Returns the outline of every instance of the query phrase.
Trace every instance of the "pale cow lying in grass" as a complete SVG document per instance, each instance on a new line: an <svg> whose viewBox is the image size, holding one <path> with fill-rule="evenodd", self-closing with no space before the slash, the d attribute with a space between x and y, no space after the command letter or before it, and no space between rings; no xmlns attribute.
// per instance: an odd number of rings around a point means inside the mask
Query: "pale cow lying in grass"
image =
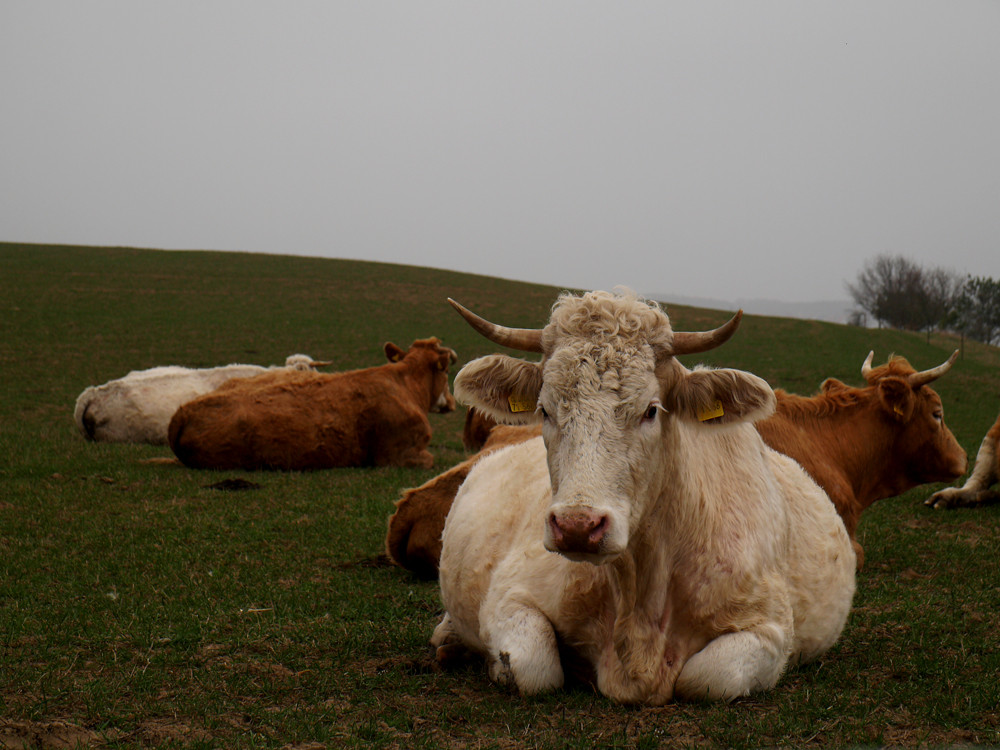
<svg viewBox="0 0 1000 750"><path fill-rule="evenodd" d="M1000 502L1000 492L989 488L1000 481L1000 452L997 447L1000 442L1000 415L989 430L981 443L971 475L963 486L946 488L937 492L925 501L927 505L937 508L969 507Z"/></svg>
<svg viewBox="0 0 1000 750"><path fill-rule="evenodd" d="M497 344L543 354L540 364L497 354L470 361L455 378L456 397L504 422L541 421L543 437L501 449L477 463L460 489L446 521L440 565L441 592L445 613L431 640L443 662L465 647L486 656L491 677L526 694L558 688L565 682L561 653L590 667L599 692L619 702L660 704L675 698L728 700L773 687L787 666L819 657L840 637L854 594L855 555L845 527L826 494L794 461L767 447L751 423L774 412L775 394L762 379L740 370L687 369L674 357L706 351L723 343L738 326L738 316L716 332L676 333L659 307L633 296L594 292L580 297L562 295L542 331L505 329L461 310L474 327Z"/></svg>
<svg viewBox="0 0 1000 750"><path fill-rule="evenodd" d="M130 372L125 376L102 385L87 387L77 399L73 419L84 437L92 441L167 444L169 420L181 405L213 390L232 379L252 377L275 369L306 370L327 366L333 363L316 361L303 353L288 356L284 366L263 367L258 365L234 364L219 367L194 369L178 366L164 366Z"/></svg>

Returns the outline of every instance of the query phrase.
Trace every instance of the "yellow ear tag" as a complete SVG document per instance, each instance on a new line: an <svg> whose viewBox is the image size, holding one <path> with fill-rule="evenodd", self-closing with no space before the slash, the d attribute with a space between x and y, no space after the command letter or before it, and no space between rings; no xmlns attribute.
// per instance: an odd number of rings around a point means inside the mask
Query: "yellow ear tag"
<svg viewBox="0 0 1000 750"><path fill-rule="evenodd" d="M714 403L702 409L698 413L698 419L702 422L724 416L724 411L721 400L716 400Z"/></svg>
<svg viewBox="0 0 1000 750"><path fill-rule="evenodd" d="M536 408L536 401L528 397L521 397L509 396L508 399L511 413L516 413L530 411L534 411Z"/></svg>
<svg viewBox="0 0 1000 750"><path fill-rule="evenodd" d="M395 363L395 362L399 362L401 358L399 354L395 354L391 356L391 361Z"/></svg>

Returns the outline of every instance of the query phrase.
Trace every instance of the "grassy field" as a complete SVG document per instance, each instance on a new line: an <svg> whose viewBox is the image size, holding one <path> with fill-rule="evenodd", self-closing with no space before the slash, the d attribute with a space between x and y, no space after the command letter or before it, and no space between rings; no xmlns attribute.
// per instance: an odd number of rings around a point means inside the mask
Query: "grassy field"
<svg viewBox="0 0 1000 750"><path fill-rule="evenodd" d="M0 244L0 649L0 747L287 747L512 748L1000 745L1000 507L936 512L921 503L938 485L875 504L861 522L859 537L867 552L853 611L840 642L821 661L787 673L773 691L728 705L673 704L657 709L615 706L584 685L528 700L490 684L480 663L444 673L434 667L427 642L441 610L437 587L387 563L382 553L387 518L403 488L417 485L463 458L460 434L464 414L431 415L435 469L362 469L299 473L200 472L142 461L171 454L165 447L86 443L71 421L74 401L83 388L153 365L275 364L296 351L335 361L338 370L381 364L386 339L405 347L415 338L436 335L458 352L460 363L493 350L445 304L450 295L490 318L514 326L541 326L558 289L424 268L297 257ZM828 375L860 385L860 365L871 348L878 364L894 351L922 369L942 362L959 343L952 338L852 328L825 323L749 316L733 340L702 358L708 363L747 369L790 391L811 395ZM944 401L947 421L971 457L1000 409L1000 352L967 342L962 360L935 386ZM727 313L668 305L675 328L696 329L720 324ZM254 483L243 492L214 488L225 478Z"/></svg>

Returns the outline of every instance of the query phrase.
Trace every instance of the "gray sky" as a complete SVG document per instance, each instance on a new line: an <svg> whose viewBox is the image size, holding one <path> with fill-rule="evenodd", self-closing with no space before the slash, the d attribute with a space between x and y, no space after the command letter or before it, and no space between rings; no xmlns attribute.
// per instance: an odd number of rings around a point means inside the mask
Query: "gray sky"
<svg viewBox="0 0 1000 750"><path fill-rule="evenodd" d="M646 293L804 301L847 298L843 284L879 253L902 254L924 265L1000 278L1000 4L994 0L836 0L644 2L473 2L254 2L61 2L0 0L0 240L287 253L411 263L571 287L609 289L621 283Z"/></svg>

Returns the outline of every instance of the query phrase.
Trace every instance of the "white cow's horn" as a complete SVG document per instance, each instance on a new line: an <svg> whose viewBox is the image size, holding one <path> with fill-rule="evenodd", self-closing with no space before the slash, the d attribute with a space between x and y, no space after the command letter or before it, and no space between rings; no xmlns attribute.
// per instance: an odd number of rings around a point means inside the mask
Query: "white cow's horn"
<svg viewBox="0 0 1000 750"><path fill-rule="evenodd" d="M868 354L866 359L863 364L861 370L862 376L867 382L872 369L871 365L874 354L873 350Z"/></svg>
<svg viewBox="0 0 1000 750"><path fill-rule="evenodd" d="M740 310L727 322L714 330L699 332L685 332L675 331L673 337L673 356L700 353L713 349L723 344L735 333L740 323L744 311Z"/></svg>
<svg viewBox="0 0 1000 750"><path fill-rule="evenodd" d="M908 377L908 382L911 387L915 389L934 381L949 371L959 354L959 350L955 350L948 360L936 367L920 372L915 372Z"/></svg>
<svg viewBox="0 0 1000 750"><path fill-rule="evenodd" d="M541 342L542 334L541 329L531 329L509 328L492 323L471 312L453 299L448 298L449 302L475 330L489 340L497 344L522 351L539 353L543 351Z"/></svg>

